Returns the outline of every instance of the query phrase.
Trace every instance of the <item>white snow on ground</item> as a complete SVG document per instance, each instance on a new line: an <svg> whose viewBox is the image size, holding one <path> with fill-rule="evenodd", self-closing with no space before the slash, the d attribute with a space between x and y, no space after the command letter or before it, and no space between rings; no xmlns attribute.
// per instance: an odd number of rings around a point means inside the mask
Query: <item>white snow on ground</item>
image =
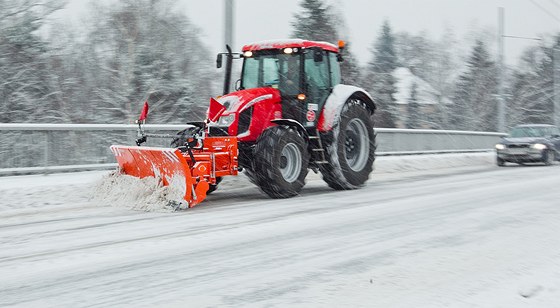
<svg viewBox="0 0 560 308"><path fill-rule="evenodd" d="M171 212L178 208L184 209L188 206L181 199L182 195L171 187L161 187L160 183L154 178L148 178L140 179L125 175L121 175L115 172L110 172L102 177L95 186L92 198L95 203L138 210L166 212ZM425 170L435 170L443 168L471 166L491 164L495 159L494 154L488 153L472 153L468 154L449 154L405 156L390 156L378 158L375 167L375 173L395 173ZM254 186L243 177L241 182L239 178L228 178L220 187L228 188L228 181L237 186ZM319 179L320 175L311 174L307 180Z"/></svg>
<svg viewBox="0 0 560 308"><path fill-rule="evenodd" d="M128 208L136 210L171 212L178 208L186 208L187 204L183 201L184 192L172 185L168 186L162 186L161 182L153 177L149 177L141 179L132 176L120 174L115 171L106 175L96 184L92 198L93 203L106 204L113 206ZM182 188L185 186L183 177Z"/></svg>
<svg viewBox="0 0 560 308"><path fill-rule="evenodd" d="M172 213L148 212L103 204L91 199L95 186L107 172L93 172L0 178L0 306L45 307L127 306L132 307L426 307L560 307L560 301L560 169L559 165L495 167L493 153L392 157L379 157L372 178L363 189L348 191L332 191L317 175L311 174L301 196L277 201L265 197L242 176L229 178L203 203L192 209Z"/></svg>

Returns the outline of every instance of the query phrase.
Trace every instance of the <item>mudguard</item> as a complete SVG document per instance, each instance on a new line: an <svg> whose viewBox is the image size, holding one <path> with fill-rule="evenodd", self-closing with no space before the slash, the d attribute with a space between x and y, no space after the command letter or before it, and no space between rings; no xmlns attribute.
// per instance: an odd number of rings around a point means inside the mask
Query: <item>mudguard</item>
<svg viewBox="0 0 560 308"><path fill-rule="evenodd" d="M348 99L352 97L360 98L368 107L371 113L374 113L376 107L372 98L364 89L354 86L339 84L334 87L333 90L327 99L318 121L318 131L325 132L332 130L339 118L342 108Z"/></svg>

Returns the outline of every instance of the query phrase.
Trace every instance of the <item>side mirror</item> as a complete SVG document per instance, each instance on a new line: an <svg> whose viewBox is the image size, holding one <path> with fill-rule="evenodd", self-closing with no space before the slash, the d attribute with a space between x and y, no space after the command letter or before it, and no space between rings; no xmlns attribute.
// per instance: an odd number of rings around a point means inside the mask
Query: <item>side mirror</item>
<svg viewBox="0 0 560 308"><path fill-rule="evenodd" d="M241 89L241 79L238 79L235 84L235 88L237 92L238 91Z"/></svg>
<svg viewBox="0 0 560 308"><path fill-rule="evenodd" d="M339 62L343 62L344 60L344 59L341 53L338 53L336 57L337 57L337 61Z"/></svg>
<svg viewBox="0 0 560 308"><path fill-rule="evenodd" d="M314 62L322 62L323 60L323 54L321 50L315 50L314 53Z"/></svg>
<svg viewBox="0 0 560 308"><path fill-rule="evenodd" d="M216 62L216 66L217 68L221 68L222 66L222 54L218 54L217 57Z"/></svg>

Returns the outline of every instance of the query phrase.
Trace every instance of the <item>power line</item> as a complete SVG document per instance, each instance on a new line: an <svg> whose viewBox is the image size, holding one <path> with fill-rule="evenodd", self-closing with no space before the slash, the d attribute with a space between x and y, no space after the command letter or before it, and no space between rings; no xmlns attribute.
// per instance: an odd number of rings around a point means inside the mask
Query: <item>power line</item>
<svg viewBox="0 0 560 308"><path fill-rule="evenodd" d="M552 18L559 22L560 22L560 18L559 18L541 5L539 4L534 0L530 0L531 4L532 3Z"/></svg>

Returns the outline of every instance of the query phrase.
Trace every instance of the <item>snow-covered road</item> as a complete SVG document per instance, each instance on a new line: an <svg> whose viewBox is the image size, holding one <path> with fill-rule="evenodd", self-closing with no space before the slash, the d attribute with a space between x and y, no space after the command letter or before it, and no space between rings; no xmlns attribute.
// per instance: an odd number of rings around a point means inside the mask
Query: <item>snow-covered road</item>
<svg viewBox="0 0 560 308"><path fill-rule="evenodd" d="M92 188L104 172L0 178L0 306L51 307L129 306L206 307L560 307L560 166L514 166L499 168L492 164L493 156L486 153L470 166L432 169L436 165L450 167L462 157L456 156L439 162L431 158L379 158L374 175L362 190L332 192L317 176L310 174L307 185L299 197L282 200L268 199L246 181L244 176L229 179L201 205L189 210L171 213L147 212L107 206L91 199Z"/></svg>

